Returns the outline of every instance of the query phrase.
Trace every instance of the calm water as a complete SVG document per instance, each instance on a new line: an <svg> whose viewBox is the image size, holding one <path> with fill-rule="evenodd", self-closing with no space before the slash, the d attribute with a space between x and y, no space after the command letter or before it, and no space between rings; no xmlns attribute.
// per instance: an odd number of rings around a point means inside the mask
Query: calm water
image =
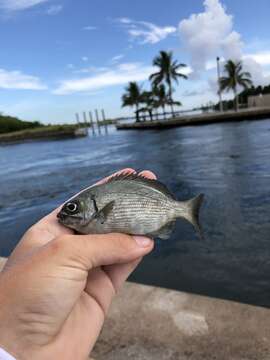
<svg viewBox="0 0 270 360"><path fill-rule="evenodd" d="M172 238L166 242L158 241L154 252L146 258L132 277L132 280L211 296L266 306L270 307L270 172L270 120L236 123L171 129L162 131L131 132L117 132L112 129L109 136L92 137L74 140L22 144L0 147L0 255L5 256L9 254L27 228L34 222L70 196L100 178L124 167L147 168L155 171L161 180L166 183L179 199L187 199L201 192L206 193L206 202L202 210L202 223L206 240L200 241L189 224L180 221Z"/></svg>

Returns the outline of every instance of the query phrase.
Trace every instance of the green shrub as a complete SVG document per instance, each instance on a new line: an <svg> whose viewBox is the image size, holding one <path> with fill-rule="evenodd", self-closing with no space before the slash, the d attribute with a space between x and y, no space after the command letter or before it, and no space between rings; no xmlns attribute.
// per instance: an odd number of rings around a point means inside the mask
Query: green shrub
<svg viewBox="0 0 270 360"><path fill-rule="evenodd" d="M32 122L19 120L19 119L14 117L3 115L0 114L0 134L12 132L22 130L40 127L43 126L42 124L37 121Z"/></svg>

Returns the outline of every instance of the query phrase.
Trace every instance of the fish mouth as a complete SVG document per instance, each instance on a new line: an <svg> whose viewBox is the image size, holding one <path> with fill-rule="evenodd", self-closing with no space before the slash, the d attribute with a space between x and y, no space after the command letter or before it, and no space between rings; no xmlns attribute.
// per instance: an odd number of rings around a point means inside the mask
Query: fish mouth
<svg viewBox="0 0 270 360"><path fill-rule="evenodd" d="M60 213L57 213L57 218L61 220L64 220L67 216L68 215L62 212L58 212Z"/></svg>
<svg viewBox="0 0 270 360"><path fill-rule="evenodd" d="M59 223L60 223L64 225L65 225L65 220L68 219L68 215L64 213L60 212L57 214L57 216Z"/></svg>
<svg viewBox="0 0 270 360"><path fill-rule="evenodd" d="M76 219L80 220L84 219L80 216L76 215L67 214L61 211L57 214L57 218L58 218L60 222L66 220L68 218Z"/></svg>

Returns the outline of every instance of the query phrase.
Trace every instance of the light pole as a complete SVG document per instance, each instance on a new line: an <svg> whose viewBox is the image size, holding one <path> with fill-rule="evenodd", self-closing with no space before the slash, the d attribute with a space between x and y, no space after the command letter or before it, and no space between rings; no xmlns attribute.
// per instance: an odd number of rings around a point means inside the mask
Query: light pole
<svg viewBox="0 0 270 360"><path fill-rule="evenodd" d="M216 58L217 64L217 71L218 83L218 87L219 103L219 108L220 112L223 112L223 108L222 99L221 91L220 76L220 62L219 64L220 58L218 57Z"/></svg>

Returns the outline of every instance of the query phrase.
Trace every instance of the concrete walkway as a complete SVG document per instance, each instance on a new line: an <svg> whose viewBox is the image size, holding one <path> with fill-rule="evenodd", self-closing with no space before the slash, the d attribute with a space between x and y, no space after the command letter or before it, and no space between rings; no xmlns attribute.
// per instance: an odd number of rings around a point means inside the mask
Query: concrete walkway
<svg viewBox="0 0 270 360"><path fill-rule="evenodd" d="M228 111L221 113L217 112L209 113L205 113L194 115L184 115L166 120L150 121L145 121L129 123L117 123L116 126L117 130L136 130L159 129L163 129L182 126L201 125L216 123L236 121L256 120L261 119L270 119L270 107L266 108L254 108L239 110L238 112L232 111Z"/></svg>
<svg viewBox="0 0 270 360"><path fill-rule="evenodd" d="M100 338L92 354L93 357L99 360L159 360L164 359L169 360L270 360L270 310L231 302L148 286L127 283L114 302Z"/></svg>
<svg viewBox="0 0 270 360"><path fill-rule="evenodd" d="M226 301L160 288L130 283L127 283L115 299L112 306L100 337L91 355L97 360L205 360L270 360L270 310L262 308ZM0 268L4 260L0 261Z"/></svg>

